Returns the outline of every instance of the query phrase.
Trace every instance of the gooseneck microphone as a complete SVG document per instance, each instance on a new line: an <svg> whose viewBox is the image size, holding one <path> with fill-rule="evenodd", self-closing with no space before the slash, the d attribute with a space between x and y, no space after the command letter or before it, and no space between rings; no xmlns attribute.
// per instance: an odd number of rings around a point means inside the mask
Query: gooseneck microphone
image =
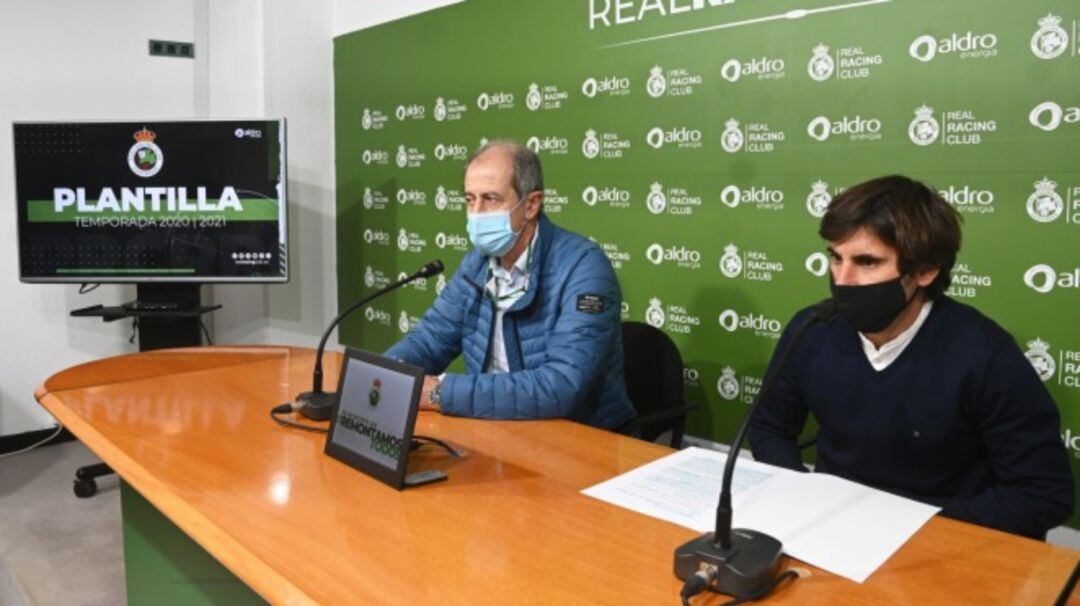
<svg viewBox="0 0 1080 606"><path fill-rule="evenodd" d="M444 266L441 260L433 260L412 274L392 283L355 303L337 315L326 329L318 345L313 373L313 383L311 391L300 393L296 398L296 402L300 404L300 413L308 419L317 420L326 420L330 417L334 402L335 392L323 392L323 377L322 358L326 343L335 327L348 315L378 298L418 279L431 277L443 272Z"/></svg>
<svg viewBox="0 0 1080 606"><path fill-rule="evenodd" d="M715 531L692 540L676 549L674 563L675 575L689 585L696 584L697 593L704 589L733 596L739 599L756 599L762 597L780 580L776 575L783 549L780 541L764 533L747 529L732 529L731 487L735 464L752 418L760 403L769 396L777 378L808 326L830 322L839 313L833 299L826 299L813 306L810 313L797 329L777 358L777 362L765 376L761 390L742 420L727 455L716 517Z"/></svg>

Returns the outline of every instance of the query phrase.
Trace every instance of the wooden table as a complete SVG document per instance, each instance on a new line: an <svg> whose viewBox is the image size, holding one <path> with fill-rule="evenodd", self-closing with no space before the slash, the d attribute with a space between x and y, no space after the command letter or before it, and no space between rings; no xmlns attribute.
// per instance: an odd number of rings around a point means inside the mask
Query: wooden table
<svg viewBox="0 0 1080 606"><path fill-rule="evenodd" d="M672 550L697 533L583 496L580 490L669 453L667 448L562 420L518 422L482 421L420 413L416 432L443 439L469 453L457 460L427 446L415 455L409 470L438 467L450 474L447 482L398 492L323 454L324 435L282 428L269 419L269 409L310 386L313 351L287 347L219 347L159 351L115 357L70 368L49 378L35 393L41 404L135 489L124 502L130 602L144 601L135 569L170 548L163 526L178 528L265 600L283 604L678 604L679 582L672 573ZM779 588L769 601L796 604L1050 604L1058 596L1078 560L1077 552L943 518L933 519L862 585L789 559L785 565L808 568L811 575ZM149 531L127 521L137 513L139 495L170 520ZM215 584L189 572L186 580L206 595ZM339 355L329 354L327 385L335 385ZM160 581L154 589L163 595L185 583ZM694 604L719 604L727 598L711 595L695 598ZM167 553L159 558L174 564L188 561Z"/></svg>

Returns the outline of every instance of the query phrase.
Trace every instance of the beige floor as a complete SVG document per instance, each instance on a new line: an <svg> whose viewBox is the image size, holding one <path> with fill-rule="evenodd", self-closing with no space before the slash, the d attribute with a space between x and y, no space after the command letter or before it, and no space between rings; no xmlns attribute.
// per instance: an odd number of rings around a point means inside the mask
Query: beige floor
<svg viewBox="0 0 1080 606"><path fill-rule="evenodd" d="M0 460L0 604L7 606L113 606L126 604L119 491L115 476L99 479L99 493L90 499L77 499L71 491L75 468L98 461L80 442L65 442Z"/></svg>

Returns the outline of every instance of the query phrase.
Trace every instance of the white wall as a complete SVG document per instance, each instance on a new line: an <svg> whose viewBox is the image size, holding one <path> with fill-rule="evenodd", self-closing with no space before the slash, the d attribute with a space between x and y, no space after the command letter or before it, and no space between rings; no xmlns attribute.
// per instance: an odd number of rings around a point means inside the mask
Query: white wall
<svg viewBox="0 0 1080 606"><path fill-rule="evenodd" d="M11 122L16 121L181 117L193 115L193 60L149 57L147 39L190 40L193 28L192 0L98 0L94 2L69 2L58 0L24 0L4 3L0 26L0 162L0 243L0 333L0 435L14 434L55 425L51 417L35 403L32 391L54 372L83 361L135 350L127 341L131 324L124 322L105 324L98 319L69 317L71 309L99 303L118 303L134 296L131 287L106 286L80 297L73 286L19 284Z"/></svg>
<svg viewBox="0 0 1080 606"><path fill-rule="evenodd" d="M340 35L441 7L466 1L465 0L334 0L334 22L333 33L335 37Z"/></svg>

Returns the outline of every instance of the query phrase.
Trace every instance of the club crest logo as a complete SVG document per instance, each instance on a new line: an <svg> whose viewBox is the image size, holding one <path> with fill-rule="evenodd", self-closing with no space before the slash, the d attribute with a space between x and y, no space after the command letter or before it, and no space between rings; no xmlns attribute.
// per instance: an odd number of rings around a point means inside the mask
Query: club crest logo
<svg viewBox="0 0 1080 606"><path fill-rule="evenodd" d="M154 176L160 171L163 165L164 156L162 150L154 142L157 133L147 130L145 126L140 130L134 133L135 144L130 148L127 157L128 164L133 173L140 177L147 178Z"/></svg>
<svg viewBox="0 0 1080 606"><path fill-rule="evenodd" d="M663 213L667 206L667 199L660 183L654 182L650 187L650 191L647 196L646 200L646 204L649 211L654 214L659 214Z"/></svg>
<svg viewBox="0 0 1080 606"><path fill-rule="evenodd" d="M1036 221L1044 223L1056 220L1062 213L1064 209L1064 200L1056 191L1057 183L1045 177L1035 183L1035 192L1027 198L1026 208L1030 217Z"/></svg>
<svg viewBox="0 0 1080 606"><path fill-rule="evenodd" d="M745 141L745 137L739 128L739 122L734 119L729 119L725 124L725 129L721 136L721 145L724 150L729 153L733 153L737 152L742 148Z"/></svg>
<svg viewBox="0 0 1080 606"><path fill-rule="evenodd" d="M408 161L408 154L406 150L404 145L400 145L397 152L395 157L396 163L399 168L403 168L407 165Z"/></svg>
<svg viewBox="0 0 1080 606"><path fill-rule="evenodd" d="M1065 52L1069 44L1068 32L1060 26L1061 17L1049 14L1038 20L1039 29L1032 36L1030 46L1033 53L1039 58L1047 60L1056 58Z"/></svg>
<svg viewBox="0 0 1080 606"><path fill-rule="evenodd" d="M409 318L406 312L402 311L399 317L398 322L398 327L399 331L403 334L407 333L411 327Z"/></svg>
<svg viewBox="0 0 1080 606"><path fill-rule="evenodd" d="M810 77L815 81L821 82L827 80L833 75L835 68L835 62L829 54L830 47L824 44L820 44L813 49L813 55L809 61L807 70Z"/></svg>
<svg viewBox="0 0 1080 606"><path fill-rule="evenodd" d="M447 113L447 109L445 103L444 98L438 97L435 103L433 113L435 120L440 122L445 120Z"/></svg>
<svg viewBox="0 0 1080 606"><path fill-rule="evenodd" d="M399 232L397 239L397 247L403 252L408 250L409 246L409 237L405 229L403 227Z"/></svg>
<svg viewBox="0 0 1080 606"><path fill-rule="evenodd" d="M585 138L582 144L582 152L585 157L589 159L594 159L600 154L600 141L598 140L596 131L592 129L586 130Z"/></svg>
<svg viewBox="0 0 1080 606"><path fill-rule="evenodd" d="M734 369L728 366L723 368L721 376L718 380L717 385L718 392L720 396L729 401L735 400L739 396L740 390L740 385L735 373Z"/></svg>
<svg viewBox="0 0 1080 606"><path fill-rule="evenodd" d="M656 98L663 96L667 89L667 80L663 73L663 69L658 66L654 66L650 71L650 75L646 83L647 92L651 97Z"/></svg>
<svg viewBox="0 0 1080 606"><path fill-rule="evenodd" d="M1049 352L1049 344L1036 337L1035 340L1027 342L1028 349L1024 354L1040 378L1044 382L1052 378L1056 371L1056 363L1053 357Z"/></svg>
<svg viewBox="0 0 1080 606"><path fill-rule="evenodd" d="M923 105L915 110L915 117L909 126L908 133L912 142L920 146L927 146L933 144L937 139L940 133L940 125L933 115L933 108Z"/></svg>
<svg viewBox="0 0 1080 606"><path fill-rule="evenodd" d="M363 207L366 209L371 209L374 202L372 192L370 187L365 187L363 198Z"/></svg>
<svg viewBox="0 0 1080 606"><path fill-rule="evenodd" d="M381 379L375 378L372 383L368 398L369 404L373 407L377 406L381 400L381 390L382 384Z"/></svg>
<svg viewBox="0 0 1080 606"><path fill-rule="evenodd" d="M661 302L658 298L651 298L649 301L649 305L645 313L645 319L648 324L656 328L662 328L666 321L666 317Z"/></svg>
<svg viewBox="0 0 1080 606"><path fill-rule="evenodd" d="M362 116L361 123L363 130L369 130L372 125L372 119L370 111L368 108L365 108Z"/></svg>
<svg viewBox="0 0 1080 606"><path fill-rule="evenodd" d="M535 83L530 83L528 91L526 95L526 107L531 111L536 111L542 106L542 95L539 89L539 85Z"/></svg>
<svg viewBox="0 0 1080 606"><path fill-rule="evenodd" d="M375 281L375 277L373 269L371 266L367 266L365 271L364 278L364 283L366 287L370 288L374 286Z"/></svg>
<svg viewBox="0 0 1080 606"><path fill-rule="evenodd" d="M439 210L445 210L448 204L448 197L443 186L438 186L436 192L434 201L435 207Z"/></svg>
<svg viewBox="0 0 1080 606"><path fill-rule="evenodd" d="M811 192L808 196L806 202L806 206L809 213L816 218L820 218L824 216L832 200L831 196L828 192L828 184L820 180L811 185Z"/></svg>
<svg viewBox="0 0 1080 606"><path fill-rule="evenodd" d="M735 278L739 276L743 269L743 262L738 253L738 247L732 243L730 243L724 247L725 253L721 258L719 263L720 269L723 275L728 278Z"/></svg>

